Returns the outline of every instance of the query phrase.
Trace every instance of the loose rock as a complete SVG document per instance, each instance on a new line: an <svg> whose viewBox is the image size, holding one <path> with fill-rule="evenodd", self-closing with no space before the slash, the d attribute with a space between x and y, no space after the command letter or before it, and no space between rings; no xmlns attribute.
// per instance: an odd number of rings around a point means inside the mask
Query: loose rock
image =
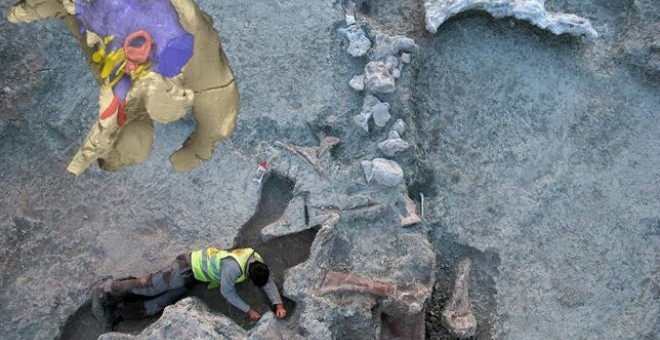
<svg viewBox="0 0 660 340"><path fill-rule="evenodd" d="M405 150L409 148L410 144L406 141L402 139L398 138L396 139L390 139L383 141L378 144L378 148L388 157L393 157L397 153Z"/></svg>
<svg viewBox="0 0 660 340"><path fill-rule="evenodd" d="M364 99L361 112L353 118L356 123L366 131L369 132L368 123L369 119L374 115L377 114L378 118L374 117L376 120L377 118L376 125L382 128L386 124L390 117L389 114L389 104L381 102L378 98L372 95L367 95ZM383 123L384 119L386 121Z"/></svg>
<svg viewBox="0 0 660 340"><path fill-rule="evenodd" d="M416 46L413 40L409 38L400 36L392 36L381 33L376 33L375 38L375 46L373 50L373 54L371 60L385 60L389 55L398 58L399 53L404 52L408 53L413 52Z"/></svg>
<svg viewBox="0 0 660 340"><path fill-rule="evenodd" d="M365 83L364 85L365 76L363 73L362 75L354 76L349 82L349 86L358 92L364 90Z"/></svg>
<svg viewBox="0 0 660 340"><path fill-rule="evenodd" d="M349 43L345 50L352 56L357 57L364 56L371 47L371 42L366 36L363 30L358 26L358 25L354 24L347 27L348 28L338 29L339 33L346 37Z"/></svg>
<svg viewBox="0 0 660 340"><path fill-rule="evenodd" d="M391 117L389 111L390 107L389 103L379 103L372 108L374 121L376 126L380 127L384 127L389 121Z"/></svg>
<svg viewBox="0 0 660 340"><path fill-rule="evenodd" d="M399 164L393 161L381 158L377 158L370 161L362 161L361 164L367 180L369 183L372 178L382 185L393 187L401 183L403 179L403 171Z"/></svg>
<svg viewBox="0 0 660 340"><path fill-rule="evenodd" d="M406 130L406 124L402 119L398 119L394 124L392 127L392 130L398 134L397 137L403 135ZM392 139L392 137L388 138L391 139Z"/></svg>
<svg viewBox="0 0 660 340"><path fill-rule="evenodd" d="M119 333L112 332L101 335L98 340L124 340L129 339L140 340L173 339L198 339L202 340L207 339L225 339L229 340L238 339L248 339L248 333L241 327L232 320L222 314L211 313L203 303L195 298L186 298L173 305L166 307L161 317L141 333L135 336ZM265 315L259 323L267 321L270 318Z"/></svg>
<svg viewBox="0 0 660 340"><path fill-rule="evenodd" d="M406 64L410 63L411 61L412 55L409 53L402 53L401 57L401 61Z"/></svg>
<svg viewBox="0 0 660 340"><path fill-rule="evenodd" d="M383 61L370 61L365 67L365 86L371 91L377 93L391 93L395 91L395 79L391 71Z"/></svg>

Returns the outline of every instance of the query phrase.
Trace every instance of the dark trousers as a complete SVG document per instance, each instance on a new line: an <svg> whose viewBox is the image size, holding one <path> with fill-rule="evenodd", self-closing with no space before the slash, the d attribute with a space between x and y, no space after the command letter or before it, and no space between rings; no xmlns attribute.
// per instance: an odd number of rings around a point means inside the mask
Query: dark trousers
<svg viewBox="0 0 660 340"><path fill-rule="evenodd" d="M165 307L174 303L184 296L195 282L190 262L190 253L178 255L171 265L156 272L140 278L133 277L115 280L111 285L108 300L125 319L133 319L147 317L161 312Z"/></svg>

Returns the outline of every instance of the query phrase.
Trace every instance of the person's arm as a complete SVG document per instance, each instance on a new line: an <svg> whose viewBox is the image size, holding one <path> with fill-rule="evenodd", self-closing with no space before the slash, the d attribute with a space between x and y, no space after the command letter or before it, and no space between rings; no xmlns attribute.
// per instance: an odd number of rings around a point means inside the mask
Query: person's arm
<svg viewBox="0 0 660 340"><path fill-rule="evenodd" d="M279 293L277 288L273 280L272 273L269 277L268 281L262 288L263 290L266 294L271 303L274 305L282 304L282 300Z"/></svg>
<svg viewBox="0 0 660 340"><path fill-rule="evenodd" d="M221 285L220 289L223 296L230 303L245 313L249 313L250 306L244 302L236 292L234 285L235 285L235 281L240 275L240 268L234 259L223 259L221 262Z"/></svg>
<svg viewBox="0 0 660 340"><path fill-rule="evenodd" d="M275 315L279 318L284 318L286 315L286 310L283 303L277 288L274 282L271 274L269 277L268 281L262 288L268 297L274 307Z"/></svg>

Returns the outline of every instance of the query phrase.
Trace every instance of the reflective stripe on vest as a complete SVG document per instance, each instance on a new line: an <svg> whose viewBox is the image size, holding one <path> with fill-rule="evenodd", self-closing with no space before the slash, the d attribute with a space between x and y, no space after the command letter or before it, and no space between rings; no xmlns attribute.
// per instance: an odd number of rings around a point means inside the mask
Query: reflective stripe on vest
<svg viewBox="0 0 660 340"><path fill-rule="evenodd" d="M202 251L202 274L207 281L208 282L213 281L213 278L216 278L216 282L220 276L220 269L216 263L216 258L219 256L215 252L211 257L210 262L209 257L210 249L207 249L207 251ZM214 271L211 273L209 273L209 261L211 264L211 269Z"/></svg>

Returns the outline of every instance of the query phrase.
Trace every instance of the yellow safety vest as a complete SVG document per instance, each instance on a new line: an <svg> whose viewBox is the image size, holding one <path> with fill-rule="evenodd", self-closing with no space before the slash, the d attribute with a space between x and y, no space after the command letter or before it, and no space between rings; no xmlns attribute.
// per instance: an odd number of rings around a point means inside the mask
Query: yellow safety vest
<svg viewBox="0 0 660 340"><path fill-rule="evenodd" d="M191 252L191 265L195 279L204 282L209 282L208 289L216 288L220 286L221 260L230 257L236 260L239 265L241 270L241 274L235 281L235 283L243 282L247 277L246 271L248 262L251 256L254 256L255 260L264 263L262 258L253 248L240 248L227 251L214 248L208 248Z"/></svg>

